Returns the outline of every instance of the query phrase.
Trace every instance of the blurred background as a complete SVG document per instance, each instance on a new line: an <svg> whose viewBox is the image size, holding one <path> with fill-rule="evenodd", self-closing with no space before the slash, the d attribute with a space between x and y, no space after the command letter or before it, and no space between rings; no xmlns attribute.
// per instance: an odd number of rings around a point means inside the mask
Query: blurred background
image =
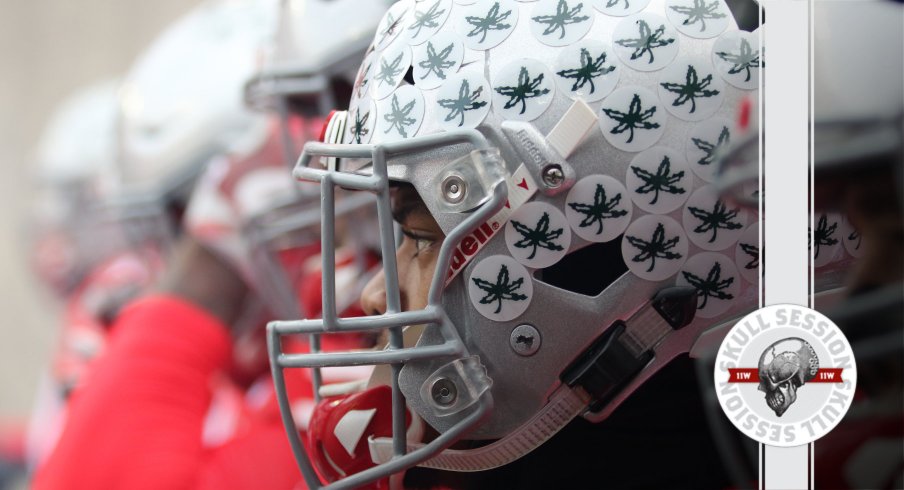
<svg viewBox="0 0 904 490"><path fill-rule="evenodd" d="M0 309L4 317L0 326L0 424L12 424L27 417L42 367L47 365L55 333L53 304L30 275L26 261L24 222L30 201L29 165L33 163L35 146L42 130L56 105L75 90L93 82L123 74L133 60L167 24L197 4L199 0L158 0L151 2L140 0L0 0L0 60L3 66L0 77L0 269L3 279L0 289Z"/></svg>

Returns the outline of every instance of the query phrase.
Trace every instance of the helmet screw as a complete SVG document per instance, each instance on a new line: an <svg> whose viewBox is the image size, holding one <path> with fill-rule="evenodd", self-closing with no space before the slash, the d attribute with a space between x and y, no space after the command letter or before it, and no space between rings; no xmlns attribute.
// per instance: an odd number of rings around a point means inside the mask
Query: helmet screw
<svg viewBox="0 0 904 490"><path fill-rule="evenodd" d="M466 182L459 175L450 175L443 180L441 186L443 195L446 200L447 201L454 204L462 201L465 197L467 186Z"/></svg>
<svg viewBox="0 0 904 490"><path fill-rule="evenodd" d="M527 324L522 324L513 329L510 338L510 345L516 354L527 357L534 355L539 350L541 343L541 338L537 329L531 325Z"/></svg>
<svg viewBox="0 0 904 490"><path fill-rule="evenodd" d="M565 180L565 176L561 166L557 164L552 164L545 167L542 171L542 179L545 185L550 188L557 188L561 186Z"/></svg>
<svg viewBox="0 0 904 490"><path fill-rule="evenodd" d="M457 398L457 389L454 382L453 382L447 378L440 377L434 381L431 387L431 395L434 401L440 406L447 407L453 404Z"/></svg>

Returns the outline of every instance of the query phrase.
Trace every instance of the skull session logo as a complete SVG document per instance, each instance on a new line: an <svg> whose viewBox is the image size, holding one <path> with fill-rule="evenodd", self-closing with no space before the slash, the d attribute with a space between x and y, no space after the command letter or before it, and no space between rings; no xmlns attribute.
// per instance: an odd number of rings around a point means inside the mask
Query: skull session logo
<svg viewBox="0 0 904 490"><path fill-rule="evenodd" d="M759 383L758 390L765 392L765 401L779 418L796 401L798 388L802 387L806 382L814 379L819 369L819 359L813 347L807 341L797 338L787 338L774 343L767 348L760 357L758 372ZM833 375L825 377L832 381L835 377L833 373L825 373ZM841 382L840 375L836 381Z"/></svg>
<svg viewBox="0 0 904 490"><path fill-rule="evenodd" d="M852 401L856 384L856 366L850 345L842 332L827 318L814 310L794 305L775 305L758 310L745 317L730 330L723 341L716 359L715 384L719 401L726 415L742 433L762 443L775 446L797 446L815 441L833 429L845 414Z"/></svg>

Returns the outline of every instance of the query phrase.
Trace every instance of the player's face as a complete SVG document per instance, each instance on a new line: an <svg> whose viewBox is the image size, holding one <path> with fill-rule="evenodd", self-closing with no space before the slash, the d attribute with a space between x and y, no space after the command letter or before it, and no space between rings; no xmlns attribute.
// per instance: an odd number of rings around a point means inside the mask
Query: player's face
<svg viewBox="0 0 904 490"><path fill-rule="evenodd" d="M399 282L401 307L403 311L423 309L426 305L429 289L440 250L440 246L445 236L419 196L411 185L402 185L392 190L391 197L393 217L400 226L403 234L403 239L396 252ZM386 312L386 292L383 272L381 271L367 285L362 292L361 305L367 315L376 315Z"/></svg>

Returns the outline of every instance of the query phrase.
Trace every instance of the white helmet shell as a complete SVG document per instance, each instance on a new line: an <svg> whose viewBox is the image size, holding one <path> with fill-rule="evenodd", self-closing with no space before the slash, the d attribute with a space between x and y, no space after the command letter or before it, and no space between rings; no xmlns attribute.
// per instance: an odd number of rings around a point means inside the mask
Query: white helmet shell
<svg viewBox="0 0 904 490"><path fill-rule="evenodd" d="M904 31L901 26L904 19L904 7L899 3L881 0L869 0L854 2L821 2L814 7L814 114L817 121L891 118L901 113L904 108Z"/></svg>
<svg viewBox="0 0 904 490"><path fill-rule="evenodd" d="M328 92L331 78L338 77L351 83L374 32L389 2L385 0L288 0L281 3L278 25L273 44L267 51L260 71L249 81L246 96L251 106L272 108L274 96L298 95L322 95Z"/></svg>
<svg viewBox="0 0 904 490"><path fill-rule="evenodd" d="M272 34L276 20L276 0L208 0L179 20L159 37L133 66L124 82L122 98L120 127L122 158L122 177L126 185L158 196L182 187L193 179L211 156L228 148L232 141L247 131L254 117L243 105L242 86L254 71L261 46Z"/></svg>
<svg viewBox="0 0 904 490"><path fill-rule="evenodd" d="M119 86L118 80L108 80L93 84L77 91L61 103L48 124L38 144L35 174L40 184L47 185L82 182L109 174L115 170L116 136L116 114Z"/></svg>

